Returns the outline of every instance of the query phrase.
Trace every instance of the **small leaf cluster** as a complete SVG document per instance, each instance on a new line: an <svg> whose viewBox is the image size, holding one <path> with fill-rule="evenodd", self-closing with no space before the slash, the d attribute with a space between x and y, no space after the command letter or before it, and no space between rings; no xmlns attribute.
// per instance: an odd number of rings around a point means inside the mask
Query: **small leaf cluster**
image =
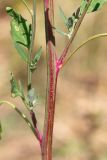
<svg viewBox="0 0 107 160"><path fill-rule="evenodd" d="M28 91L27 96L25 96L23 87L21 81L18 82L14 77L13 73L11 73L11 77L10 81L11 85L11 96L14 98L19 97L23 100L21 101L24 101L27 106L27 108L31 110L37 105L38 101L38 97L36 93L35 88L32 88Z"/></svg>
<svg viewBox="0 0 107 160"><path fill-rule="evenodd" d="M89 1L90 0L82 0L80 7L74 12L73 12L72 16L68 17L67 18L64 12L61 8L60 6L59 8L60 14L63 21L66 27L67 27L68 33L66 33L57 28L54 27L54 28L56 31L57 32L62 35L65 36L66 36L70 39L71 38L76 25L78 21L81 17L83 13L87 7L87 5ZM87 13L89 13L97 11L102 8L102 7L107 1L107 0L92 0L92 1L87 11Z"/></svg>
<svg viewBox="0 0 107 160"><path fill-rule="evenodd" d="M87 13L95 12L96 11L102 8L103 6L107 1L107 0L92 0L92 1L88 9ZM80 14L82 14L84 10L87 6L87 4L88 0L82 0L82 2L80 8Z"/></svg>

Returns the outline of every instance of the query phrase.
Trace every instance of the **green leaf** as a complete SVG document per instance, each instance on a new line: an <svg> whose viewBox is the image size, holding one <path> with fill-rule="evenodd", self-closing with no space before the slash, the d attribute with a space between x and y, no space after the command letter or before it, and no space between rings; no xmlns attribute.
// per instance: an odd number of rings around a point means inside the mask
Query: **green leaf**
<svg viewBox="0 0 107 160"><path fill-rule="evenodd" d="M34 58L34 62L37 63L40 59L42 52L42 47L40 47L36 53Z"/></svg>
<svg viewBox="0 0 107 160"><path fill-rule="evenodd" d="M34 58L31 63L30 67L31 71L34 71L36 68L37 64L40 59L42 52L42 47L40 47L36 53Z"/></svg>
<svg viewBox="0 0 107 160"><path fill-rule="evenodd" d="M80 8L80 16L82 14L85 9L87 5L87 0L82 0Z"/></svg>
<svg viewBox="0 0 107 160"><path fill-rule="evenodd" d="M107 0L93 0L88 10L88 13L96 11L103 7L104 4L107 3Z"/></svg>
<svg viewBox="0 0 107 160"><path fill-rule="evenodd" d="M28 23L26 19L25 19L19 14L10 7L7 7L6 10L9 16L12 17L11 24L11 31L12 37L15 43L17 43L15 42L19 43L23 44L25 47L29 48L30 47L31 39L31 24Z"/></svg>
<svg viewBox="0 0 107 160"><path fill-rule="evenodd" d="M15 45L15 47L19 54L22 59L26 62L28 62L28 57L26 53L24 47L23 49L22 45L16 42Z"/></svg>
<svg viewBox="0 0 107 160"><path fill-rule="evenodd" d="M103 7L103 6L107 1L107 0L92 0L92 1L87 12L88 13L94 12L98 10ZM87 0L82 0L82 2L80 8L80 14L82 14L87 5Z"/></svg>
<svg viewBox="0 0 107 160"><path fill-rule="evenodd" d="M19 54L24 61L27 61L27 56L24 50L21 46L22 45L24 45L22 46L28 49L30 48L31 41L31 37L32 33L31 24L28 23L26 19L25 19L19 14L10 7L7 7L6 10L8 14L11 18L11 32L12 38L14 42L16 48L19 53Z"/></svg>
<svg viewBox="0 0 107 160"><path fill-rule="evenodd" d="M1 123L0 121L0 140L1 138L2 128Z"/></svg>
<svg viewBox="0 0 107 160"><path fill-rule="evenodd" d="M11 85L11 94L13 98L18 97L18 96L23 98L24 97L24 93L23 92L21 83L18 83L14 78L13 74L11 72L11 77L10 81Z"/></svg>

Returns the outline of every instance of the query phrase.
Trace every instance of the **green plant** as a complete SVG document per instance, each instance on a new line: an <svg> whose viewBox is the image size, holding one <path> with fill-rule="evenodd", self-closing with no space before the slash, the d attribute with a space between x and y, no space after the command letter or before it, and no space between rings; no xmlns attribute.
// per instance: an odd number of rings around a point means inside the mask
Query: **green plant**
<svg viewBox="0 0 107 160"><path fill-rule="evenodd" d="M82 22L86 14L99 10L107 1L107 0L82 0L80 7L69 17L67 17L61 8L59 8L61 17L64 23L67 28L68 32L66 33L54 26L54 0L44 0L45 23L46 39L46 43L47 75L47 81L46 104L45 108L44 129L42 135L38 129L36 115L34 111L34 107L36 106L37 98L34 87L32 87L32 75L37 68L38 60L39 62L42 52L41 46L35 54L34 51L34 46L36 27L36 0L33 0L33 13L25 0L20 1L23 3L31 16L31 24L17 12L13 8L9 7L6 8L7 13L11 18L11 35L16 49L18 53L22 59L27 65L27 71L28 75L27 82L27 95L25 95L21 81L17 82L17 81L14 77L13 73L11 73L11 94L13 98L20 97L25 106L30 114L32 123L30 121L16 106L11 103L7 101L1 100L0 103L2 105L5 103L14 109L27 123L33 132L40 144L42 160L52 160L52 149L53 131L54 119L55 107L56 97L57 81L59 72L63 67L78 50L88 42L97 38L107 36L107 33L100 34L93 36L84 42L68 56L68 51L73 41ZM55 31L64 36L68 36L68 42L67 44L58 58L57 54L54 48L56 48L55 37ZM0 137L1 139L2 128L0 122Z"/></svg>

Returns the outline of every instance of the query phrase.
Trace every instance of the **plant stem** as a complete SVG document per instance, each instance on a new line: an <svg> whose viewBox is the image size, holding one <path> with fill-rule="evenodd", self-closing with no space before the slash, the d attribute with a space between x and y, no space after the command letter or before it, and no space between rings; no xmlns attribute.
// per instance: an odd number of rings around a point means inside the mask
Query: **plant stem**
<svg viewBox="0 0 107 160"><path fill-rule="evenodd" d="M60 58L59 59L60 63L63 65L64 60L72 43L80 26L85 16L90 5L92 1L93 0L88 0L87 2L87 6L85 10L83 12L76 25L73 33L72 36L68 42L62 53Z"/></svg>
<svg viewBox="0 0 107 160"><path fill-rule="evenodd" d="M42 137L41 133L40 133L38 128L37 125L37 120L35 114L33 110L31 110L30 113L32 121L34 126L35 132L36 137L40 144L40 148L41 147L42 141Z"/></svg>
<svg viewBox="0 0 107 160"><path fill-rule="evenodd" d="M54 50L53 49L55 45L55 39L53 31L52 26L54 26L54 9L53 0L44 0L45 8L45 19L46 37L47 55L47 87L46 98L45 115L44 128L42 144L42 160L52 160L52 149L53 131L54 119L55 107L56 89L57 83L57 79L58 75L56 71L56 54Z"/></svg>
<svg viewBox="0 0 107 160"><path fill-rule="evenodd" d="M28 70L28 90L32 89L31 88L32 82L32 73L30 69L31 57L31 55L33 51L35 38L36 26L36 0L33 0L33 9L32 22L32 33L31 42L29 50L28 59L28 68L27 66Z"/></svg>
<svg viewBox="0 0 107 160"><path fill-rule="evenodd" d="M13 104L7 101L0 100L0 105L7 104L8 105L16 111L24 120L30 128L34 134L35 136L35 130L31 123L25 115L26 114L24 114Z"/></svg>
<svg viewBox="0 0 107 160"><path fill-rule="evenodd" d="M66 62L67 64L68 62L71 58L78 50L89 42L96 39L103 37L106 37L107 35L107 33L101 33L103 34L98 34L91 37L90 37L76 48L71 54L64 62L62 66L62 67L65 66Z"/></svg>
<svg viewBox="0 0 107 160"><path fill-rule="evenodd" d="M28 75L28 79L27 90L29 91L32 87L32 73L30 67L31 62L32 58L32 56L31 56L33 52L35 39L36 25L36 0L33 0L33 12L32 14L26 2L23 0L24 5L26 6L31 15L32 20L32 24L31 28L32 26L32 31L31 42L28 55L28 63L27 67ZM42 136L39 131L37 126L37 122L35 114L33 110L34 109L29 109L30 107L29 103L28 105L26 99L24 99L26 98L22 99L25 105L30 113L31 118L33 123L34 128L34 132L36 137L38 140L40 144L41 147L42 140Z"/></svg>
<svg viewBox="0 0 107 160"><path fill-rule="evenodd" d="M48 60L49 60L48 73L47 86L46 103L45 110L45 114L44 131L43 135L42 152L42 157L43 155L42 159L45 160L52 160L52 148L53 132L54 119L55 107L56 90L57 83L57 79L55 63L55 58L53 53L51 49L50 51L48 51L50 55L48 56L50 56ZM49 43L48 46L49 48Z"/></svg>

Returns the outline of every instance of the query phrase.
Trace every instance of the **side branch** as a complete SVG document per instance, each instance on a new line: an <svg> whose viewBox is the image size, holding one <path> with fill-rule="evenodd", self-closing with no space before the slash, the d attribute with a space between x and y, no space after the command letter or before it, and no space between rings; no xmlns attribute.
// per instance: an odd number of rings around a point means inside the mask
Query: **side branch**
<svg viewBox="0 0 107 160"><path fill-rule="evenodd" d="M0 105L7 104L8 105L17 112L20 116L20 117L24 119L24 120L30 128L34 134L35 136L35 130L31 123L25 115L25 114L20 111L15 105L7 101L4 101L0 100Z"/></svg>
<svg viewBox="0 0 107 160"><path fill-rule="evenodd" d="M107 33L101 33L103 34L98 34L93 36L89 38L77 47L71 54L64 62L62 66L62 67L66 65L65 64L69 63L68 62L74 54L76 54L77 51L89 42L96 39L103 37L107 37Z"/></svg>
<svg viewBox="0 0 107 160"><path fill-rule="evenodd" d="M69 49L74 39L81 24L85 16L90 5L92 1L93 0L88 0L86 9L84 11L78 21L76 25L73 33L72 36L69 40L61 55L59 59L60 65L63 65L64 60L67 55Z"/></svg>

